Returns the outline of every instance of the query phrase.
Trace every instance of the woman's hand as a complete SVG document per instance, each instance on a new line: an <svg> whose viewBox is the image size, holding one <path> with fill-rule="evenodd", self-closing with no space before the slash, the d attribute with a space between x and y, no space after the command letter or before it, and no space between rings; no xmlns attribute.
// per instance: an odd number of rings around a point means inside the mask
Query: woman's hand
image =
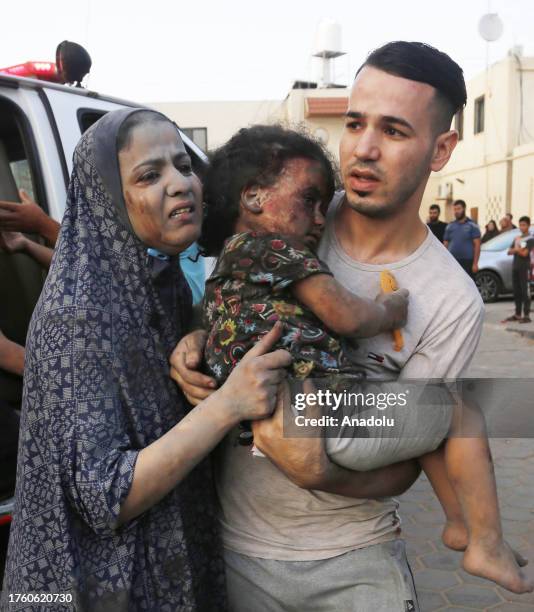
<svg viewBox="0 0 534 612"><path fill-rule="evenodd" d="M291 364L292 358L288 351L280 349L273 352L269 352L280 338L283 330L282 324L277 322L272 329L259 340L244 356L218 392L222 401L228 408L236 424L244 420L250 420L263 419L271 415L276 405L278 386L288 376L285 368Z"/></svg>
<svg viewBox="0 0 534 612"><path fill-rule="evenodd" d="M216 381L212 378L197 371L201 364L207 337L207 332L203 330L196 330L183 337L177 345L170 357L170 376L179 386L190 404L195 406L208 397L213 393L217 386Z"/></svg>

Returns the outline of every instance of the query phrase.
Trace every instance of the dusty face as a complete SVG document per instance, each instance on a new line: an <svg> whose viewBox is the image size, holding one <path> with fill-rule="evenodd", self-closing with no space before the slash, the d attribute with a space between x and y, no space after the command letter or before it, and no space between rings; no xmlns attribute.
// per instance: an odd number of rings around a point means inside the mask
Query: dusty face
<svg viewBox="0 0 534 612"><path fill-rule="evenodd" d="M454 216L456 220L462 220L465 216L465 209L463 206L459 205L454 205L453 208Z"/></svg>
<svg viewBox="0 0 534 612"><path fill-rule="evenodd" d="M273 186L258 189L258 195L260 210L253 218L256 228L264 231L281 233L303 239L308 244L313 247L319 241L325 219L324 215L329 202L326 190L324 171L318 162L303 158L296 158L288 161Z"/></svg>
<svg viewBox="0 0 534 612"><path fill-rule="evenodd" d="M438 221L440 213L435 209L429 209L429 218L430 222L434 223Z"/></svg>
<svg viewBox="0 0 534 612"><path fill-rule="evenodd" d="M352 89L340 145L340 162L347 202L351 208L370 217L387 217L393 215L421 196L429 174L436 135L434 129L436 112L434 102L435 90L429 85L390 75L380 70L366 66L357 76Z"/></svg>
<svg viewBox="0 0 534 612"><path fill-rule="evenodd" d="M119 152L120 172L124 196L130 221L137 236L147 245L170 255L174 255L182 251L198 238L200 231L202 214L201 210L202 190L200 182L193 172L190 159L175 127L169 122L151 121L134 128L131 134L129 146Z"/></svg>

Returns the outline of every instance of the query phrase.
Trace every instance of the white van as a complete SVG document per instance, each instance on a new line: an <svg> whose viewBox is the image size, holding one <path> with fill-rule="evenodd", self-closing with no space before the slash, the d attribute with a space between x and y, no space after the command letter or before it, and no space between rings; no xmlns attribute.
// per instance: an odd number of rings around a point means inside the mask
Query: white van
<svg viewBox="0 0 534 612"><path fill-rule="evenodd" d="M135 103L106 96L90 91L31 78L19 77L0 73L0 200L19 201L18 189L23 188L51 217L60 222L64 211L74 149L82 133L107 112L121 108L144 106ZM10 255L0 252L0 329L10 339L24 346L29 322L46 274L31 258L23 254ZM21 378L0 370L0 405L7 404L15 409L20 406L22 391ZM197 173L206 162L206 155L182 132L182 138L192 160ZM4 491L0 491L0 526L7 513L1 501ZM3 558L0 549L0 567Z"/></svg>

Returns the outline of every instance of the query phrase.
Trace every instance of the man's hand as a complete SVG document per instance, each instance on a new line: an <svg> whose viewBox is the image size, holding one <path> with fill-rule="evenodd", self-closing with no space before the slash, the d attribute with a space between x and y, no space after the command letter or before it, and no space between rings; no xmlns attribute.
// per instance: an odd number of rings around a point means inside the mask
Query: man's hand
<svg viewBox="0 0 534 612"><path fill-rule="evenodd" d="M16 231L35 234L40 234L45 220L46 214L37 203L32 200L22 188L19 192L21 203L4 201L0 200L0 229L10 231Z"/></svg>
<svg viewBox="0 0 534 612"><path fill-rule="evenodd" d="M196 405L213 393L217 386L216 381L212 378L203 374L198 371L202 361L204 349L207 338L207 332L203 330L196 330L183 337L178 344L171 355L170 360L170 376L180 387L186 398L190 404Z"/></svg>
<svg viewBox="0 0 534 612"><path fill-rule="evenodd" d="M59 230L59 224L49 217L44 211L22 188L19 192L21 203L4 201L0 200L0 230L5 231L15 231L32 234L38 234L44 237L54 246Z"/></svg>
<svg viewBox="0 0 534 612"><path fill-rule="evenodd" d="M254 443L293 483L302 488L311 489L316 488L323 481L331 463L325 452L324 441L321 428L317 428L314 436L308 427L309 437L290 438L284 436L283 426L284 414L284 404L288 411L291 401L289 387L286 383L279 386L277 404L272 418L252 422L252 428L254 439ZM305 412L307 417L320 417L319 409L315 407L308 407ZM305 380L303 386L305 393L313 393L315 389L310 381Z"/></svg>
<svg viewBox="0 0 534 612"><path fill-rule="evenodd" d="M472 270L473 274L477 273L479 269L478 265L481 249L481 238L476 238L474 239L473 240L473 247L474 251L473 256L473 261Z"/></svg>

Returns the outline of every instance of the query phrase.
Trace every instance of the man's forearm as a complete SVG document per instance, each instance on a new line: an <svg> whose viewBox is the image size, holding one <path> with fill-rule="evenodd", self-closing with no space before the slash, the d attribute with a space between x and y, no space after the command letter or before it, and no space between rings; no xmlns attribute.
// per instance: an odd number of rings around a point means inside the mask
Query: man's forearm
<svg viewBox="0 0 534 612"><path fill-rule="evenodd" d="M476 239L473 241L474 249L473 265L478 266L479 256L480 258L481 245L481 241L480 239Z"/></svg>
<svg viewBox="0 0 534 612"><path fill-rule="evenodd" d="M402 494L416 481L422 469L417 460L411 460L394 464L366 472L357 472L343 468L331 462L326 473L315 483L310 482L306 488L311 488L343 496L355 498L375 498Z"/></svg>
<svg viewBox="0 0 534 612"><path fill-rule="evenodd" d="M53 219L47 216L44 217L40 230L40 235L44 237L48 243L52 248L55 247L59 233L60 229L60 224Z"/></svg>

